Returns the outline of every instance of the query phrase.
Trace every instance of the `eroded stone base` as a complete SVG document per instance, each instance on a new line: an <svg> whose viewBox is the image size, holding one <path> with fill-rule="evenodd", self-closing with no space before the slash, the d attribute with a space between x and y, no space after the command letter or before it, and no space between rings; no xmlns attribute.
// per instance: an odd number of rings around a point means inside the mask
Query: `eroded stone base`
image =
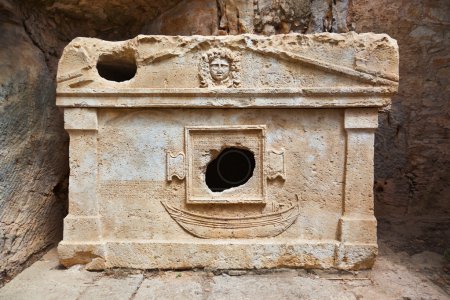
<svg viewBox="0 0 450 300"><path fill-rule="evenodd" d="M58 249L61 263L66 267L81 263L88 263L87 268L98 270L103 266L99 261L104 261L104 268L170 269L189 269L196 268L229 269L298 268L334 268L346 270L354 270L372 268L377 252L377 245L373 244L360 245L352 244L343 244L336 241L320 241L316 242L303 240L281 241L258 239L250 240L204 240L195 242L167 240L139 241L141 242L123 241L85 244L65 242L60 243ZM88 267L93 263L95 268Z"/></svg>

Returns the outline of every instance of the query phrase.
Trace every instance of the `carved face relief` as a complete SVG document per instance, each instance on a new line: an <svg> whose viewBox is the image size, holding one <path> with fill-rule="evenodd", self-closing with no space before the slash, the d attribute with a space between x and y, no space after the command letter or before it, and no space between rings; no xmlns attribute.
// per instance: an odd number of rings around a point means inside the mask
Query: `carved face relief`
<svg viewBox="0 0 450 300"><path fill-rule="evenodd" d="M227 60L223 58L214 58L210 63L210 71L211 77L215 80L220 82L225 80L229 77L230 71L230 66Z"/></svg>
<svg viewBox="0 0 450 300"><path fill-rule="evenodd" d="M241 83L240 78L240 58L239 54L233 52L228 49L218 48L214 48L203 54L199 66L200 87L206 88L207 87L240 87Z"/></svg>

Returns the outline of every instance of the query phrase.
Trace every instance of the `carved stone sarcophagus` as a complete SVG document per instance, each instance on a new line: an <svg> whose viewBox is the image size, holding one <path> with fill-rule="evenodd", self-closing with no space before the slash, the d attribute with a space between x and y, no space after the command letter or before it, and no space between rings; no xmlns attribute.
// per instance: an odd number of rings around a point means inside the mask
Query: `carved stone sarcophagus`
<svg viewBox="0 0 450 300"><path fill-rule="evenodd" d="M65 219L63 240L59 245L60 261L67 266L82 263L91 269L118 267L171 269L182 268L211 268L224 269L294 267L357 269L371 267L377 253L376 226L373 205L373 172L374 138L378 110L389 105L391 96L396 92L398 80L398 49L395 41L384 34L342 34L301 35L201 37L140 36L124 42L110 42L87 38L77 38L67 46L59 63L58 76L57 105L64 108L65 127L70 136L69 214Z"/></svg>

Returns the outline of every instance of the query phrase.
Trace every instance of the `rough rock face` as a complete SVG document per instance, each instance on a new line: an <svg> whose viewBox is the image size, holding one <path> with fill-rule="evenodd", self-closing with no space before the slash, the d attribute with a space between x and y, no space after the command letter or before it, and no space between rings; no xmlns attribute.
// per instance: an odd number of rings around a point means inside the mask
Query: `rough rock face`
<svg viewBox="0 0 450 300"><path fill-rule="evenodd" d="M332 32L347 33L347 15L348 1L314 0L256 0L252 1L242 0L185 0L159 16L155 20L150 22L142 29L142 33L149 34L183 35L204 34L217 35L247 33L261 33L267 35L294 32L303 33Z"/></svg>
<svg viewBox="0 0 450 300"><path fill-rule="evenodd" d="M57 28L56 32L60 33L59 39L66 33L66 38L72 39L72 35L79 36L102 36L102 38L119 39L124 39L130 34L133 36L139 33L143 24L150 22L163 12L182 1L179 0L151 1L141 0L108 0L82 1L41 0L21 1L28 10L43 10L42 12L49 20L48 25L52 28Z"/></svg>
<svg viewBox="0 0 450 300"><path fill-rule="evenodd" d="M142 29L142 32L149 34L178 35L213 35L217 34L218 28L218 8L216 1L206 0L191 0L193 1L183 1L168 11L160 15L154 20L145 25ZM189 6L185 3L189 2Z"/></svg>
<svg viewBox="0 0 450 300"><path fill-rule="evenodd" d="M14 17L14 7L2 7L3 17L0 26L1 37L0 42L0 149L1 166L0 171L0 279L6 279L14 274L14 270L30 258L61 238L61 218L65 215L66 187L65 181L68 174L67 165L67 136L62 129L63 123L61 114L55 106L55 85L53 77L46 64L44 56L40 49L34 45L20 21Z"/></svg>
<svg viewBox="0 0 450 300"><path fill-rule="evenodd" d="M300 32L304 32L307 30L311 13L311 2L309 1L281 0L283 1L255 1L255 28L256 32L261 32L266 34L287 33L291 31ZM318 32L323 31L318 26ZM328 9L327 4L324 9Z"/></svg>
<svg viewBox="0 0 450 300"><path fill-rule="evenodd" d="M388 215L397 216L408 214L435 214L448 215L450 211L450 121L450 92L449 88L450 62L448 51L450 47L450 25L449 2L445 0L431 1L377 1L355 0L351 9L352 18L358 32L383 32L398 40L400 52L400 75L399 94L393 98L391 111L380 117L380 126L376 140L376 176L377 210L378 216Z"/></svg>

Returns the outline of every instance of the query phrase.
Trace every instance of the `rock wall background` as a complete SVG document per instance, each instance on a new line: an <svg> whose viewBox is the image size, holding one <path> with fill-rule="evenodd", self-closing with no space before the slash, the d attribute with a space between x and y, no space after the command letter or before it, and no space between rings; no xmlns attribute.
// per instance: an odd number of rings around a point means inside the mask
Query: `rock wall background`
<svg viewBox="0 0 450 300"><path fill-rule="evenodd" d="M377 211L378 215L400 216L405 215L448 215L450 211L450 58L449 50L450 44L450 2L446 0L408 0L396 1L382 0L376 1L354 0L350 9L351 20L355 24L357 32L373 31L379 33L384 32L397 39L400 51L400 77L399 94L392 99L392 110L382 115L376 139L376 181Z"/></svg>
<svg viewBox="0 0 450 300"><path fill-rule="evenodd" d="M392 111L381 114L376 143L376 213L378 217L413 218L418 215L429 216L442 222L449 222L450 196L449 78L450 4L447 0L399 0L395 1L341 0L178 0L161 1L130 0L0 0L0 255L0 285L29 264L46 249L62 238L62 219L67 212L68 138L63 129L62 113L55 107L55 79L57 62L65 45L76 36L88 36L111 40L128 39L138 34L203 35L236 34L250 32L261 34L329 32L344 32L348 30L382 32L387 33L398 40L400 49L400 92L393 100Z"/></svg>
<svg viewBox="0 0 450 300"><path fill-rule="evenodd" d="M55 106L55 86L54 77L46 62L43 52L34 44L13 6L0 6L1 17L0 28L0 201L0 279L8 279L27 262L61 237L62 219L66 212L67 185L65 177L68 175L67 162L68 155L66 135L61 127L63 123L61 114Z"/></svg>

